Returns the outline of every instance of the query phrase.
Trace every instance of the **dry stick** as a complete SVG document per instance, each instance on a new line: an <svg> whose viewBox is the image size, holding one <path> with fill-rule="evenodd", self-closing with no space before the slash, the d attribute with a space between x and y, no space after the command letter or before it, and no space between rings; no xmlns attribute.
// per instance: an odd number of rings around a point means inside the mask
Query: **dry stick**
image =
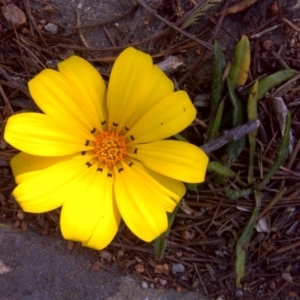
<svg viewBox="0 0 300 300"><path fill-rule="evenodd" d="M279 201L283 195L287 190L287 188L285 187L277 194L276 195L271 201L260 213L257 218L257 220L261 218L264 215Z"/></svg>
<svg viewBox="0 0 300 300"><path fill-rule="evenodd" d="M55 20L47 17L47 16L42 15L35 12L32 13L32 14L41 19L43 19L58 26L58 27L71 30L71 29L75 29L74 30L87 28L98 27L112 23L114 23L124 18L133 12L137 7L138 6L132 6L132 7L122 14L111 19L106 21L101 21L90 24L78 26L70 27L66 26Z"/></svg>
<svg viewBox="0 0 300 300"><path fill-rule="evenodd" d="M293 28L297 31L300 32L300 27L297 26L285 18L284 18L281 20Z"/></svg>
<svg viewBox="0 0 300 300"><path fill-rule="evenodd" d="M156 12L145 3L144 0L137 0L138 3L143 7L157 18L159 19L166 24L182 34L195 41L202 45L208 49L212 51L213 50L213 46L210 44L206 42L199 39L183 30L175 25L174 23L170 22L156 13Z"/></svg>
<svg viewBox="0 0 300 300"><path fill-rule="evenodd" d="M257 129L260 125L260 121L258 120L253 120L245 124L238 126L235 128L231 130L225 131L223 132L222 136L219 137L200 147L204 152L209 153L216 150L220 148L226 144L232 141L237 141L251 132Z"/></svg>
<svg viewBox="0 0 300 300"><path fill-rule="evenodd" d="M136 12L134 17L130 25L130 28L128 32L124 38L122 39L121 44L128 44L130 40L134 34L139 23L142 17L142 9L143 8L139 7Z"/></svg>
<svg viewBox="0 0 300 300"><path fill-rule="evenodd" d="M288 251L292 249L300 246L300 241L297 242L286 246L285 246L276 250L277 255L278 254L283 252Z"/></svg>
<svg viewBox="0 0 300 300"><path fill-rule="evenodd" d="M202 61L203 61L203 57L205 53L204 51L203 56L198 57L197 59L194 63L189 69L182 77L178 83L179 86L181 86L186 80L192 71L193 71L197 68L199 63ZM221 16L218 21L210 39L209 38L209 43L211 43L215 37L215 36L218 32L220 28L222 23L225 16L225 11L227 8L227 2L226 2L224 7L221 12Z"/></svg>
<svg viewBox="0 0 300 300"><path fill-rule="evenodd" d="M49 48L41 33L41 32L38 28L36 23L32 15L29 2L28 0L25 0L24 4L27 15L35 29L38 34L46 47L46 48L50 49Z"/></svg>
<svg viewBox="0 0 300 300"><path fill-rule="evenodd" d="M199 279L204 290L206 295L208 295L208 292L204 284L200 274L197 267L195 263L193 263L196 273Z"/></svg>
<svg viewBox="0 0 300 300"><path fill-rule="evenodd" d="M15 113L14 112L9 101L9 100L6 95L3 89L1 83L0 86L0 94L4 100L7 106L8 110L11 115Z"/></svg>

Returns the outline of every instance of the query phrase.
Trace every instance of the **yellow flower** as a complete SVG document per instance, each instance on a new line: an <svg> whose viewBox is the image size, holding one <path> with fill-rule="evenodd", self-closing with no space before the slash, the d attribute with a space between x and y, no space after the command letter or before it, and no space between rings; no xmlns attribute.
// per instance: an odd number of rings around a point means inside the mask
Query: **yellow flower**
<svg viewBox="0 0 300 300"><path fill-rule="evenodd" d="M107 90L101 76L93 66L80 57L74 56L58 64L58 71L45 69L29 82L29 90L35 102L44 113L23 113L12 116L8 120L5 132L5 140L22 151L12 159L11 164L18 186L13 190L13 195L25 212L42 213L62 206L60 221L62 233L65 239L82 242L84 246L101 249L110 243L117 232L121 217L134 234L143 240L149 242L156 238L167 229L167 213L172 211L185 193L185 188L182 182L198 183L204 180L208 159L204 152L197 147L188 143L171 140L163 140L179 132L188 126L195 117L196 111L185 90L174 92L174 85L159 68L153 65L151 56L132 48L127 48L117 59L113 67Z"/></svg>

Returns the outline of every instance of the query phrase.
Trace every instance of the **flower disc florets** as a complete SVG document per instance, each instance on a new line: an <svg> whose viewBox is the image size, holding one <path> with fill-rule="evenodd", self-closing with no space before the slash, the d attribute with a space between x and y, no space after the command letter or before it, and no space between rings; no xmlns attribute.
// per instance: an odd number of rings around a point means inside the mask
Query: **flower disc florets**
<svg viewBox="0 0 300 300"><path fill-rule="evenodd" d="M111 131L106 131L96 136L96 139L94 153L95 157L100 161L105 163L109 166L113 166L118 162L123 160L126 155L126 144L124 136L118 134L118 133Z"/></svg>

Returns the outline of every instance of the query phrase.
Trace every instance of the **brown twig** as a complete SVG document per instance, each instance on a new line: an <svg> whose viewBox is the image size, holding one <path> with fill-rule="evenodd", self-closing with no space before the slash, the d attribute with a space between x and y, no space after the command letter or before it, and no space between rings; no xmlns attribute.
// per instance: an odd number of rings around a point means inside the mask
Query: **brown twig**
<svg viewBox="0 0 300 300"><path fill-rule="evenodd" d="M222 136L219 137L200 147L204 152L209 153L216 150L220 148L226 144L232 141L236 141L247 135L249 133L257 129L260 125L260 121L258 120L254 120L242 125L238 126L235 128L231 130L225 131L223 132Z"/></svg>
<svg viewBox="0 0 300 300"><path fill-rule="evenodd" d="M199 39L183 30L179 27L174 24L175 23L170 22L156 13L156 12L145 3L144 0L137 0L138 3L143 7L157 18L161 20L161 21L165 23L170 27L184 35L193 40L197 42L206 48L211 51L213 50L213 46L210 44L206 42Z"/></svg>

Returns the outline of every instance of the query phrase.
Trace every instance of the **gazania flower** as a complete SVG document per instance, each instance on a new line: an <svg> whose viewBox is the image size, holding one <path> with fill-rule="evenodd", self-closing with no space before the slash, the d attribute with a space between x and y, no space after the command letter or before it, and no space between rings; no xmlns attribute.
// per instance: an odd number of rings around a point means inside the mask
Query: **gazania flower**
<svg viewBox="0 0 300 300"><path fill-rule="evenodd" d="M81 57L73 56L58 64L58 71L45 69L29 82L29 90L35 102L44 113L20 113L9 118L5 132L5 140L22 151L12 159L11 164L18 186L13 190L13 195L25 212L40 213L62 207L60 222L62 233L65 239L82 242L84 246L100 249L105 247L111 242L117 231L122 218L133 233L141 239L148 242L156 238L167 229L167 213L172 211L185 193L185 188L182 182L198 183L204 180L208 159L204 152L197 147L188 143L171 140L163 140L181 131L195 119L196 111L185 91L174 92L174 85L159 68L154 66L150 56L132 48L127 48L117 59L113 67L108 88L95 68Z"/></svg>

